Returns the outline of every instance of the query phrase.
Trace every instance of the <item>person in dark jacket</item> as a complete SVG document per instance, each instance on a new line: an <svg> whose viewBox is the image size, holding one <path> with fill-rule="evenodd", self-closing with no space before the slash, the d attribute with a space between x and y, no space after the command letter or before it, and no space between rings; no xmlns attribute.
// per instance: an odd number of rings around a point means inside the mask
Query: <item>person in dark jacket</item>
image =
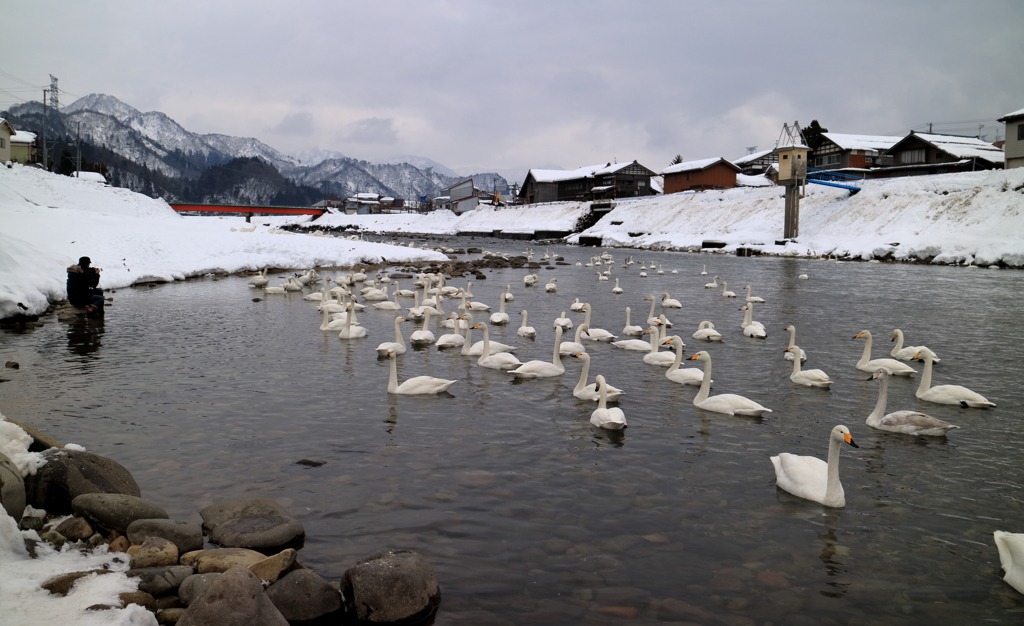
<svg viewBox="0 0 1024 626"><path fill-rule="evenodd" d="M90 258L84 256L79 259L79 264L68 267L67 289L68 299L73 306L86 309L88 317L102 317L104 313L104 301L102 289L98 288L101 269L92 267Z"/></svg>

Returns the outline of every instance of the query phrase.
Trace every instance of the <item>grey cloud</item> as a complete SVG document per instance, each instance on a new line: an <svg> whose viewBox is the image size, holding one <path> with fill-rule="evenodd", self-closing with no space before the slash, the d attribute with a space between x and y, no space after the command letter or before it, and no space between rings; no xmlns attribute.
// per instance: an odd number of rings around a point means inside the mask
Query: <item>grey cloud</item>
<svg viewBox="0 0 1024 626"><path fill-rule="evenodd" d="M398 140L397 134L394 128L394 120L390 118L380 118L374 117L359 120L348 125L347 130L343 135L343 139L349 142L367 144L395 144Z"/></svg>
<svg viewBox="0 0 1024 626"><path fill-rule="evenodd" d="M274 133L286 135L305 136L309 136L313 134L313 120L311 115L306 111L287 114L281 122L271 129Z"/></svg>

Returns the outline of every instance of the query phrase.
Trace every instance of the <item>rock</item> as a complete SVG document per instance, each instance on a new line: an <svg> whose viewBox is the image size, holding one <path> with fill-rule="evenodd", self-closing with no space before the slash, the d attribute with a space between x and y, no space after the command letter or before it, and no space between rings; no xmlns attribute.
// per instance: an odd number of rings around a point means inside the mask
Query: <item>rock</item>
<svg viewBox="0 0 1024 626"><path fill-rule="evenodd" d="M223 572L236 567L246 568L267 558L264 554L252 550L241 548L223 548L225 549L204 550L195 558L197 572L201 574L216 572Z"/></svg>
<svg viewBox="0 0 1024 626"><path fill-rule="evenodd" d="M42 530L45 524L44 518L32 516L23 516L19 524L19 530L34 530L38 532Z"/></svg>
<svg viewBox="0 0 1024 626"><path fill-rule="evenodd" d="M5 363L5 367L7 368L14 369L18 369L21 367L20 366L19 362L13 361L7 361Z"/></svg>
<svg viewBox="0 0 1024 626"><path fill-rule="evenodd" d="M261 580L270 583L277 581L281 574L293 565L296 559L297 552L293 549L286 549L276 555L264 559L249 566L248 569L258 576Z"/></svg>
<svg viewBox="0 0 1024 626"><path fill-rule="evenodd" d="M344 573L341 583L342 591L349 609L354 612L357 619L379 623L403 621L413 622L428 616L435 612L440 602L440 589L434 570L427 560L416 552L404 550L377 553L358 561Z"/></svg>
<svg viewBox="0 0 1024 626"><path fill-rule="evenodd" d="M244 568L232 568L208 584L204 592L193 600L177 622L178 626L288 626L288 622L281 614L263 591L262 583L256 575Z"/></svg>
<svg viewBox="0 0 1024 626"><path fill-rule="evenodd" d="M310 621L341 610L342 606L342 597L339 591L318 575L307 569L299 569L287 574L267 589L266 594L288 622Z"/></svg>
<svg viewBox="0 0 1024 626"><path fill-rule="evenodd" d="M124 592L118 595L121 601L121 608L127 607L130 604L136 604L145 608L150 611L156 611L156 602L153 596L149 593L142 591L132 591L130 592Z"/></svg>
<svg viewBox="0 0 1024 626"><path fill-rule="evenodd" d="M131 545L127 548L126 552L129 556L133 556L141 549L141 545Z"/></svg>
<svg viewBox="0 0 1024 626"><path fill-rule="evenodd" d="M126 469L114 461L92 453L54 448L42 452L48 462L34 474L27 477L25 483L27 503L36 508L44 509L51 514L63 515L73 513L72 500L83 494L104 493L140 496L138 485Z"/></svg>
<svg viewBox="0 0 1024 626"><path fill-rule="evenodd" d="M129 524L126 530L127 538L134 544L142 544L148 537L159 537L173 542L176 546L179 554L183 555L188 552L203 549L203 543L202 528L194 522L178 521L166 519L138 519Z"/></svg>
<svg viewBox="0 0 1024 626"><path fill-rule="evenodd" d="M171 608L182 608L182 604L178 595L167 595L156 600L156 610L158 611ZM191 577L190 575L186 580Z"/></svg>
<svg viewBox="0 0 1024 626"><path fill-rule="evenodd" d="M138 519L168 518L167 513L160 507L137 496L123 494L105 493L90 493L76 496L71 504L75 514L85 517L94 524L124 534L130 524Z"/></svg>
<svg viewBox="0 0 1024 626"><path fill-rule="evenodd" d="M44 582L41 587L52 594L65 596L79 579L93 574L100 575L112 573L110 570L98 569L76 572L59 575Z"/></svg>
<svg viewBox="0 0 1024 626"><path fill-rule="evenodd" d="M108 552L126 552L130 546L130 543L126 537L120 536L111 541L108 548Z"/></svg>
<svg viewBox="0 0 1024 626"><path fill-rule="evenodd" d="M134 569L173 566L178 564L178 549L174 543L161 537L149 537L142 543L139 551L132 555L129 568Z"/></svg>
<svg viewBox="0 0 1024 626"><path fill-rule="evenodd" d="M54 545L58 550L63 546L67 539L61 534L51 530L39 534L42 540Z"/></svg>
<svg viewBox="0 0 1024 626"><path fill-rule="evenodd" d="M177 624L187 609L175 607L177 608L169 608L161 610L156 614L158 624L165 625L170 625Z"/></svg>
<svg viewBox="0 0 1024 626"><path fill-rule="evenodd" d="M221 573L208 573L206 574L195 574L188 577L183 581L178 591L178 597L185 606L189 605L204 592L207 586L218 577L222 575Z"/></svg>
<svg viewBox="0 0 1024 626"><path fill-rule="evenodd" d="M149 593L155 597L165 596L176 592L184 581L189 577L194 574L194 570L188 566L175 565L175 566L129 569L125 573L129 578L139 578L139 590Z"/></svg>
<svg viewBox="0 0 1024 626"><path fill-rule="evenodd" d="M90 548L94 548L98 546L107 542L105 538L99 533L94 532L86 541Z"/></svg>
<svg viewBox="0 0 1024 626"><path fill-rule="evenodd" d="M294 518L280 505L268 498L256 498L226 502L207 507L200 512L211 542L225 547L240 548L248 548L273 553L301 542L305 535L303 525Z"/></svg>
<svg viewBox="0 0 1024 626"><path fill-rule="evenodd" d="M21 520L26 504L26 490L24 481L21 473L11 460L5 455L0 452L0 504L17 523Z"/></svg>
<svg viewBox="0 0 1024 626"><path fill-rule="evenodd" d="M90 538L94 532L88 521L81 517L72 517L65 520L58 525L55 530L69 540L76 541Z"/></svg>

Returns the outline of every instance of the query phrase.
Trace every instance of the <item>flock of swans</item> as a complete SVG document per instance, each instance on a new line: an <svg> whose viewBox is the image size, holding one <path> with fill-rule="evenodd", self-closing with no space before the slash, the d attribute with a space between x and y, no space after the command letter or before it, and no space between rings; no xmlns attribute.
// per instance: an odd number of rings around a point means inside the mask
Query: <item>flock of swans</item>
<svg viewBox="0 0 1024 626"><path fill-rule="evenodd" d="M271 288L265 270L249 281L267 293L287 293L328 284L303 298L318 303L322 332L337 332L341 340L365 338L369 334L356 318L366 307L358 301L373 302L378 311L407 311L393 319L394 340L380 343L375 349L379 358L389 359L388 393L402 395L436 395L447 391L459 381L421 375L398 382L397 359L408 351L401 325L414 321L422 322L408 337L413 346L431 346L475 359L477 367L498 370L520 379L561 377L567 373L561 357L568 357L583 364L572 395L579 399L598 403L589 422L601 429L620 430L628 426L624 410L608 404L620 401L627 393L609 383L603 372L589 382L590 370L597 365L589 351L603 344L629 352L641 352L643 364L666 368L665 378L672 383L699 387L691 403L699 409L722 414L758 417L772 410L742 395L730 393L711 394L713 356L705 349L684 358L684 340L668 332L673 326L666 313L684 306L667 292L644 298L651 304L643 326L632 324L632 308L625 307L625 324L619 335L593 325L593 305L576 298L567 306L570 312L585 315L577 324L564 312L552 322L551 358L522 361L514 354L517 348L491 340L489 326L499 327L512 322L505 305L515 300L510 284L498 294L499 310L492 313L490 305L472 299L472 281L463 288L448 285L443 275L417 274L414 285L418 290L404 290L386 276L372 279L359 272L323 279L313 269ZM873 429L905 435L940 437L959 427L918 411L904 410L885 413L891 377L909 377L919 373L907 363L919 360L925 364L916 395L921 401L970 408L996 407L983 396L961 385L932 385L933 365L941 360L927 346L904 346L904 332L896 328L891 335L896 344L887 358L872 358L872 333L866 329L853 336L866 342L855 367L878 382L878 400L864 423ZM839 476L840 447L845 444L858 448L847 425L836 425L829 434L827 459L783 453L771 457L778 487L794 495L830 507L845 507L845 496ZM803 369L808 354L796 344L796 326L788 325L789 341L782 359L791 362L791 382L804 387L829 388L834 382L822 369ZM1024 593L1024 535L998 532L994 535L1008 583ZM763 339L768 335L765 325L753 319L755 306L766 302L745 285L740 328L744 337ZM724 337L711 321L702 321L691 337L710 346L723 341ZM609 267L597 273L599 283L608 280L615 259L608 252L576 267ZM544 284L544 293L557 295L557 279L542 283L535 273L522 278L525 291ZM529 312L523 308L517 336L535 339L539 331L528 324ZM706 288L722 288L721 297L738 298L716 275ZM430 328L434 319L451 332L436 337ZM663 274L664 270L651 263L641 265L641 279L649 268ZM610 293L623 294L618 277ZM444 310L445 302L459 303L451 313ZM414 299L412 307L403 307L399 298ZM698 362L701 367L683 367L683 360ZM480 331L483 340L473 343L473 331ZM621 264L624 270L635 263L630 258ZM474 320L474 315L487 316L487 322Z"/></svg>

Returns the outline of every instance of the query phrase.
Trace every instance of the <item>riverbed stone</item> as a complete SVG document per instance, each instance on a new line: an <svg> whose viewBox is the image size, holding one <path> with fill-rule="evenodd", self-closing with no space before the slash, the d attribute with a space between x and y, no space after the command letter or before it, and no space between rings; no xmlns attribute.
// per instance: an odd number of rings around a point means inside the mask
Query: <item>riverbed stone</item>
<svg viewBox="0 0 1024 626"><path fill-rule="evenodd" d="M90 538L94 533L92 527L85 518L76 516L67 519L62 522L55 528L56 532L60 533L67 539L71 541L76 541Z"/></svg>
<svg viewBox="0 0 1024 626"><path fill-rule="evenodd" d="M281 505L269 498L254 498L226 502L209 506L200 512L203 519L203 526L208 533L210 541L224 547L239 548L248 548L273 554L284 548L291 547L302 541L305 535L303 525L288 513Z"/></svg>
<svg viewBox="0 0 1024 626"><path fill-rule="evenodd" d="M194 562L198 573L202 574L214 572L224 572L231 568L238 567L246 568L267 558L263 553L243 548L221 548L223 549L204 550L194 557Z"/></svg>
<svg viewBox="0 0 1024 626"><path fill-rule="evenodd" d="M266 589L267 595L284 617L291 623L315 620L327 615L341 611L342 607L342 597L340 592L320 576L308 569L301 569L290 572Z"/></svg>
<svg viewBox="0 0 1024 626"><path fill-rule="evenodd" d="M349 609L360 620L377 623L407 622L411 623L434 613L439 605L441 592L433 567L421 554L407 550L393 550L374 554L358 561L344 573L341 583L342 591Z"/></svg>
<svg viewBox="0 0 1024 626"><path fill-rule="evenodd" d="M175 593L186 579L195 573L192 567L178 565L177 566L155 567L130 569L124 573L130 578L139 578L139 590L149 593L155 597L159 597Z"/></svg>
<svg viewBox="0 0 1024 626"><path fill-rule="evenodd" d="M178 626L288 626L288 622L269 599L263 589L262 583L256 575L244 568L231 568L208 584L204 592L193 600L177 622Z"/></svg>
<svg viewBox="0 0 1024 626"><path fill-rule="evenodd" d="M21 520L26 504L26 490L23 478L17 467L6 455L0 453L0 504L13 519L17 522Z"/></svg>
<svg viewBox="0 0 1024 626"><path fill-rule="evenodd" d="M286 549L275 555L264 559L249 566L248 569L258 576L265 582L270 583L277 581L281 574L289 568L295 563L297 552L293 549Z"/></svg>
<svg viewBox="0 0 1024 626"><path fill-rule="evenodd" d="M168 514L157 505L134 495L107 493L90 493L77 496L72 502L72 507L76 515L81 515L94 524L124 534L131 523L139 519L168 518Z"/></svg>
<svg viewBox="0 0 1024 626"><path fill-rule="evenodd" d="M36 473L26 477L25 484L27 502L36 508L44 509L51 514L65 515L73 513L72 502L79 495L97 493L122 494L139 497L141 493L136 482L127 469L111 459L87 452L54 448L49 448L42 453L47 461Z"/></svg>
<svg viewBox="0 0 1024 626"><path fill-rule="evenodd" d="M194 574L186 578L182 583L178 591L178 596L181 602L186 606L190 605L194 600L202 594L210 583L223 574L218 572L216 573L198 574Z"/></svg>
<svg viewBox="0 0 1024 626"><path fill-rule="evenodd" d="M126 534L132 544L141 544L150 537L160 537L174 543L177 547L179 554L183 555L188 552L203 549L203 538L201 526L195 522L179 521L167 519L138 519L128 525Z"/></svg>
<svg viewBox="0 0 1024 626"><path fill-rule="evenodd" d="M148 537L141 545L140 550L133 555L130 560L130 567L133 569L172 566L178 564L178 549L174 543L161 537Z"/></svg>
<svg viewBox="0 0 1024 626"><path fill-rule="evenodd" d="M136 604L145 608L150 611L156 611L156 602L154 597L149 593L142 591L132 591L119 594L122 609L130 604Z"/></svg>
<svg viewBox="0 0 1024 626"><path fill-rule="evenodd" d="M110 552L126 552L130 547L130 543L126 536L119 536L112 540L109 545L108 550Z"/></svg>
<svg viewBox="0 0 1024 626"><path fill-rule="evenodd" d="M66 573L53 577L42 583L41 587L46 590L55 595L65 596L79 579L93 574L102 575L111 573L111 570L97 569L92 570Z"/></svg>

